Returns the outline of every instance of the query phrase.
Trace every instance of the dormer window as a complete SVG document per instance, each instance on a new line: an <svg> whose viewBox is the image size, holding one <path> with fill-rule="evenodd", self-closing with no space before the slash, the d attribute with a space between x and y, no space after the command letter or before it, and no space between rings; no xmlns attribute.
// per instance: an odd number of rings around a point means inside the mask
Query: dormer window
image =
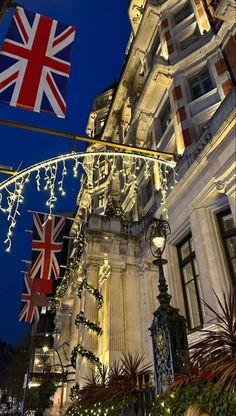
<svg viewBox="0 0 236 416"><path fill-rule="evenodd" d="M187 2L178 12L173 15L176 26L178 24L187 17L191 14L193 13L193 11L189 3Z"/></svg>

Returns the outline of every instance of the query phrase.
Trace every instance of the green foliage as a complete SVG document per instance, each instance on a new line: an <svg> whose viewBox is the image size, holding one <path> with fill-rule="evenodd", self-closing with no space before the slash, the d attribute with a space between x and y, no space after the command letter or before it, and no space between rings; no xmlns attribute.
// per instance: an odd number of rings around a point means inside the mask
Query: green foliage
<svg viewBox="0 0 236 416"><path fill-rule="evenodd" d="M205 302L203 302L207 308L216 319L217 321L217 330L206 329L202 330L203 337L201 337L200 341L192 347L194 353L192 357L192 362L203 371L210 371L212 378L216 384L217 387L226 389L234 392L236 388L236 295L233 291L227 295L223 293L223 301L215 294L218 306L217 311Z"/></svg>
<svg viewBox="0 0 236 416"><path fill-rule="evenodd" d="M95 323L88 320L85 316L83 311L80 312L80 313L76 315L75 322L75 326L79 328L80 325L83 325L85 328L90 329L95 332L98 336L101 336L103 332L102 328L98 325Z"/></svg>
<svg viewBox="0 0 236 416"><path fill-rule="evenodd" d="M24 345L16 347L14 350L14 353L10 362L6 360L7 367L5 373L0 370L0 378L2 375L4 382L4 388L7 388L8 394L14 397L19 401L22 400L23 390L22 388L25 374L27 372L28 360L29 348L28 339Z"/></svg>
<svg viewBox="0 0 236 416"><path fill-rule="evenodd" d="M32 389L28 390L27 407L31 409L36 409L35 416L42 416L45 410L45 409L49 408L52 404L51 398L55 392L57 388L54 383L42 383L39 387Z"/></svg>
<svg viewBox="0 0 236 416"><path fill-rule="evenodd" d="M84 277L78 288L78 297L81 298L83 289L84 290L87 290L96 300L98 303L98 309L100 309L102 307L103 303L103 297L99 291L99 290L95 288L87 282L87 278L85 277Z"/></svg>
<svg viewBox="0 0 236 416"><path fill-rule="evenodd" d="M73 368L76 368L76 361L77 355L79 355L83 357L86 357L89 361L97 366L101 366L101 363L99 359L93 352L86 349L80 344L79 344L72 350L71 357L71 364Z"/></svg>
<svg viewBox="0 0 236 416"><path fill-rule="evenodd" d="M84 250L85 237L83 232L82 232L78 235L77 240L77 242L75 254L73 258L69 259L69 261L67 265L65 274L63 278L59 287L57 288L56 293L54 298L50 303L50 308L52 312L55 312L59 306L62 298L64 297L68 289L70 282L71 279L74 273L78 268L80 263L80 260Z"/></svg>
<svg viewBox="0 0 236 416"><path fill-rule="evenodd" d="M208 383L203 380L198 380L196 381L188 382L185 386L172 388L158 396L151 413L152 416L166 416L171 415L178 416L182 416L190 404L199 404L203 405L208 409L211 416L231 415L230 416L236 415L236 393L227 391L222 389L217 389L214 384Z"/></svg>
<svg viewBox="0 0 236 416"><path fill-rule="evenodd" d="M120 203L115 200L115 199L111 197L110 196L106 207L105 214L106 216L116 218L125 219L125 216L124 211Z"/></svg>
<svg viewBox="0 0 236 416"><path fill-rule="evenodd" d="M135 402L135 397L131 396L125 397L120 397L115 400L110 401L106 401L100 402L90 406L76 405L70 407L67 411L65 416L87 416L91 415L96 416L96 415L105 416L122 416L124 411L129 408L132 407Z"/></svg>
<svg viewBox="0 0 236 416"><path fill-rule="evenodd" d="M129 354L123 354L119 361L115 361L109 368L103 365L98 366L96 371L92 370L90 376L85 378L86 384L83 388L79 390L79 386L74 386L74 388L71 392L75 397L77 404L86 407L91 408L96 405L103 403L109 403L114 401L119 398L129 397L133 397L145 386L137 383L139 379L143 380L143 376L150 370L151 364L144 364L144 355L139 355L137 352L135 355Z"/></svg>

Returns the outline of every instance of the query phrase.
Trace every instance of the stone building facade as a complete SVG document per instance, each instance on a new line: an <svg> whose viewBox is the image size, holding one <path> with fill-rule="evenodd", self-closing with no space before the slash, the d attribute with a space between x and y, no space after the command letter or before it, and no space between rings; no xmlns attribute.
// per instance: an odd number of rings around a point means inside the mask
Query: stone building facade
<svg viewBox="0 0 236 416"><path fill-rule="evenodd" d="M161 195L156 186L155 172L151 171L149 177L145 177L142 164L136 175L137 187L131 197L129 188L125 190L119 176L110 176L103 158L99 162L99 181L95 173L90 180L84 178L78 198L78 208L71 234L76 234L82 226L86 236L86 243L79 267L57 311L55 323L60 332L55 339L55 349L67 342L69 354L79 344L92 353L103 363L110 364L124 352L145 354L147 361L153 360L149 329L152 321L152 313L157 307L157 287L158 273L144 238L145 228L152 217L167 213L172 232L168 239L165 256L168 261L165 271L172 303L187 319L189 345L199 338L199 329L216 325L203 304L202 299L217 309L213 291L220 296L236 286L236 220L235 197L236 193L235 132L235 88L236 74L235 47L236 25L234 20L235 4L229 0L181 0L177 2L170 0L130 0L128 10L132 31L126 51L127 55L124 67L117 85L96 97L89 119L87 129L87 134L104 140L104 145L91 145L88 150L106 150L106 141L174 153L177 161L176 169L177 184L165 194L164 213ZM82 387L92 362L78 353L74 378L64 385L64 406L69 405L69 390L76 381ZM126 221L104 215L109 196L120 203L126 215ZM82 311L89 321L96 323L103 329L103 335L99 337L85 326L74 326L75 317ZM104 304L99 310L96 298L84 290L81 296L77 296L78 285L85 277L88 284L102 293ZM87 171L92 162L87 158L84 164Z"/></svg>

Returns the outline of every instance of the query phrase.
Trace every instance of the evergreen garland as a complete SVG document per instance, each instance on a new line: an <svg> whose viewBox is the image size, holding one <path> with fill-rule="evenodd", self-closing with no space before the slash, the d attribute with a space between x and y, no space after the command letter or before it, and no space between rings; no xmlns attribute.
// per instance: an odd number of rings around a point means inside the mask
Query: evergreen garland
<svg viewBox="0 0 236 416"><path fill-rule="evenodd" d="M72 350L71 357L71 364L73 368L76 368L76 361L77 355L81 355L82 357L86 357L90 362L94 364L98 367L101 367L102 364L98 357L91 351L90 351L86 349L80 344L79 344Z"/></svg>
<svg viewBox="0 0 236 416"><path fill-rule="evenodd" d="M84 289L88 291L92 296L94 296L98 303L98 309L100 309L102 307L103 303L103 297L100 293L98 289L95 288L87 282L87 278L85 277L84 277L78 288L78 297L81 299L82 292Z"/></svg>
<svg viewBox="0 0 236 416"><path fill-rule="evenodd" d="M125 396L123 397L118 397L111 401L104 401L96 403L93 405L82 405L78 404L70 406L67 410L65 415L68 416L119 416L127 414L134 414L132 410L133 410L136 400L135 396Z"/></svg>
<svg viewBox="0 0 236 416"><path fill-rule="evenodd" d="M114 199L113 197L109 197L105 212L105 216L116 218L119 218L123 220L125 219L125 214L121 204Z"/></svg>
<svg viewBox="0 0 236 416"><path fill-rule="evenodd" d="M79 395L80 387L78 383L75 384L75 385L71 387L69 395L69 398L73 401L77 399L78 399Z"/></svg>
<svg viewBox="0 0 236 416"><path fill-rule="evenodd" d="M71 354L71 362L73 367L76 368L76 361L77 355L81 355L82 357L86 357L87 359L98 367L102 365L99 359L93 352L86 349L79 343L73 350ZM78 296L81 300L82 292L83 290L87 290L92 296L94 296L98 303L98 309L102 308L103 302L103 297L98 289L94 288L92 285L87 282L87 278L84 277L78 289ZM75 324L78 328L81 323L88 329L92 329L95 333L96 331L97 336L101 336L103 332L101 327L95 323L90 321L84 316L84 312L82 311L75 317Z"/></svg>
<svg viewBox="0 0 236 416"><path fill-rule="evenodd" d="M77 243L75 255L73 258L69 259L69 261L66 268L65 274L60 285L57 289L54 298L50 303L50 309L54 312L56 311L60 304L61 299L65 296L69 286L70 280L74 273L78 268L80 263L80 259L83 253L84 249L84 244L85 240L83 231L78 235L77 242Z"/></svg>
<svg viewBox="0 0 236 416"><path fill-rule="evenodd" d="M83 311L80 312L80 313L76 315L75 322L76 327L79 328L79 325L83 325L87 328L92 330L92 331L96 332L98 336L101 336L103 332L102 328L98 325L96 323L92 322L87 319L86 318Z"/></svg>

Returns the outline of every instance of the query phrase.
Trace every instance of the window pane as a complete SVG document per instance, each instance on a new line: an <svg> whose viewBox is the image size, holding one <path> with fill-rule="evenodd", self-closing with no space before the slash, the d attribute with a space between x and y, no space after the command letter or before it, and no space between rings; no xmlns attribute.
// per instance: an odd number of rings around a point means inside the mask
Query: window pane
<svg viewBox="0 0 236 416"><path fill-rule="evenodd" d="M210 91L213 87L212 81L209 73L208 70L204 70L198 75L189 80L190 87L192 92L192 96L194 100L201 96Z"/></svg>
<svg viewBox="0 0 236 416"><path fill-rule="evenodd" d="M198 276L200 274L198 272L198 268L197 263L195 257L193 260L194 266L195 276Z"/></svg>
<svg viewBox="0 0 236 416"><path fill-rule="evenodd" d="M232 214L229 214L224 216L223 215L222 220L224 231L229 231L235 228L233 219Z"/></svg>
<svg viewBox="0 0 236 416"><path fill-rule="evenodd" d="M196 291L194 282L193 281L186 285L186 294L188 305L189 318L191 327L191 329L195 328L201 325L201 321L199 313L199 309L197 299Z"/></svg>
<svg viewBox="0 0 236 416"><path fill-rule="evenodd" d="M189 240L187 241L180 247L180 251L182 260L189 256L190 253Z"/></svg>
<svg viewBox="0 0 236 416"><path fill-rule="evenodd" d="M161 133L163 134L167 128L170 123L172 119L172 115L171 110L170 103L168 100L164 107L159 117L160 121L161 129Z"/></svg>
<svg viewBox="0 0 236 416"><path fill-rule="evenodd" d="M187 265L183 267L184 282L186 283L193 279L193 275L192 270L191 263L188 263Z"/></svg>
<svg viewBox="0 0 236 416"><path fill-rule="evenodd" d="M180 42L180 48L183 50L190 46L197 41L200 37L198 29L195 29L195 30L191 35L184 39Z"/></svg>
<svg viewBox="0 0 236 416"><path fill-rule="evenodd" d="M205 80L203 80L203 93L207 93L208 92L212 89L213 89L213 87L212 82L210 78L209 78Z"/></svg>
<svg viewBox="0 0 236 416"><path fill-rule="evenodd" d="M230 258L235 258L236 256L236 237L231 237L226 240L226 244L227 244L228 251Z"/></svg>
<svg viewBox="0 0 236 416"><path fill-rule="evenodd" d="M189 3L186 3L182 9L181 9L176 13L174 15L175 24L177 24L179 23L193 12L191 8Z"/></svg>

